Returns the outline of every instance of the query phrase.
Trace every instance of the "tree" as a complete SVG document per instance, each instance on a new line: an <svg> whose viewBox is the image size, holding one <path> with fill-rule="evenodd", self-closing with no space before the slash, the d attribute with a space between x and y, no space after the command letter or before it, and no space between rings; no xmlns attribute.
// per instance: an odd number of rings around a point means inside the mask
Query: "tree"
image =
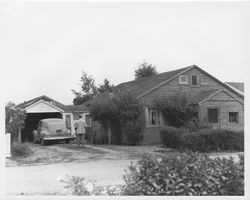
<svg viewBox="0 0 250 200"><path fill-rule="evenodd" d="M122 129L122 133L125 137L127 140L128 144L133 145L139 144L142 141L143 137L143 130L145 127L145 120L144 111L143 107L136 98L135 98L129 93L125 93L127 94L122 94L117 97L113 100L116 107L117 112L118 111L116 115L119 120Z"/></svg>
<svg viewBox="0 0 250 200"><path fill-rule="evenodd" d="M107 91L111 92L112 90L113 85L110 85L110 83L105 77L104 82L104 83L100 85L99 86L97 89L99 93L103 93L103 92Z"/></svg>
<svg viewBox="0 0 250 200"><path fill-rule="evenodd" d="M124 94L115 96L111 98L100 103L91 105L90 110L90 114L93 120L98 121L102 126L108 130L109 138L118 138L122 136L119 132L111 133L112 127L119 126L122 131L124 138L126 138L128 143L132 145L138 144L143 138L142 132L145 125L145 120L143 108L141 104L132 95L128 93L129 94ZM110 139L108 143L111 143Z"/></svg>
<svg viewBox="0 0 250 200"><path fill-rule="evenodd" d="M25 110L18 107L13 103L12 102L8 102L5 106L5 132L7 133L11 133L12 139L13 140L20 140L21 129L22 129L25 123L26 114Z"/></svg>
<svg viewBox="0 0 250 200"><path fill-rule="evenodd" d="M80 78L81 86L81 90L79 92L75 90L71 90L75 96L74 100L73 98L73 103L74 105L78 105L82 104L92 98L93 95L97 93L97 89L95 85L95 81L93 77L92 76L87 74L86 72L82 71L81 80Z"/></svg>
<svg viewBox="0 0 250 200"><path fill-rule="evenodd" d="M75 96L75 97L73 100L73 104L76 105L80 105L89 100L95 95L99 93L102 93L106 91L111 91L112 87L113 87L105 77L104 81L103 85L102 83L99 87L96 86L94 78L92 76L87 74L86 72L82 71L81 80L80 78L81 86L81 90L79 91L73 90L73 89L71 90Z"/></svg>
<svg viewBox="0 0 250 200"><path fill-rule="evenodd" d="M150 76L155 75L159 72L156 71L156 67L151 64L146 63L148 62L144 62L140 64L139 64L137 69L135 71L135 79L145 78Z"/></svg>

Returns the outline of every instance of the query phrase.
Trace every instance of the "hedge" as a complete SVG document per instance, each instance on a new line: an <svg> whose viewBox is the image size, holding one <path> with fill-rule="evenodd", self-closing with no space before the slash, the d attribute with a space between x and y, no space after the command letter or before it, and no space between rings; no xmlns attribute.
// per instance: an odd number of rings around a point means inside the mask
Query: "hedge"
<svg viewBox="0 0 250 200"><path fill-rule="evenodd" d="M182 129L175 128L171 127L167 127L166 129L161 132L161 136L163 144L168 147L172 148L183 149L188 149L194 151L208 152L210 151L231 150L244 151L244 131L237 132L235 131L223 129L203 129L196 132L189 132Z"/></svg>
<svg viewBox="0 0 250 200"><path fill-rule="evenodd" d="M182 139L181 141L182 136L185 132L185 130L180 128L176 128L171 126L167 126L163 131L161 131L160 137L161 135L161 139L164 145L170 148L180 148L182 144Z"/></svg>
<svg viewBox="0 0 250 200"><path fill-rule="evenodd" d="M237 163L232 159L219 159L221 158L212 159L204 154L188 152L189 153L172 152L168 152L165 156L159 156L145 155L138 163L132 164L130 166L124 177L126 184L124 190L124 195L244 195L244 156L239 157L241 162Z"/></svg>

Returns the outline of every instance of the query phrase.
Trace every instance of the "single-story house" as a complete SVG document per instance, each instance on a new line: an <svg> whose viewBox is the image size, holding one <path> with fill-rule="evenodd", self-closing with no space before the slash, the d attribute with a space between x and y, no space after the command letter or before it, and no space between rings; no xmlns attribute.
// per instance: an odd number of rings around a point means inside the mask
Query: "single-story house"
<svg viewBox="0 0 250 200"><path fill-rule="evenodd" d="M71 130L71 134L74 134L74 121L77 116L82 115L84 120L86 121L87 126L91 126L91 120L89 116L88 108L84 105L65 105L44 95L38 97L22 103L17 106L25 109L25 110L27 114L24 127L22 130L21 135L22 141L33 141L32 131L36 129L38 125L39 120L47 118L61 118L65 120L68 129Z"/></svg>
<svg viewBox="0 0 250 200"><path fill-rule="evenodd" d="M156 99L167 98L176 93L188 93L192 99L191 104L196 106L199 119L207 122L214 128L221 128L237 130L244 130L244 83L234 83L230 82L224 83L195 65L172 71L162 73L145 78L122 83L114 87L112 93L106 93L98 95L91 100L85 103L86 107L94 103L103 101L108 97L116 94L117 93L123 93L128 92L138 99L138 100L143 106L145 111L146 125L144 135L143 144L155 144L160 142L160 131L169 123L165 120L161 111L156 108L154 103Z"/></svg>

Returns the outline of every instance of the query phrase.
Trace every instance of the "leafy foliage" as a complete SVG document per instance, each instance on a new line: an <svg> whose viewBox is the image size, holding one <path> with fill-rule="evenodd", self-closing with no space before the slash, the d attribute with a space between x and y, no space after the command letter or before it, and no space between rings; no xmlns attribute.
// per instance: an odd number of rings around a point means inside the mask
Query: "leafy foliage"
<svg viewBox="0 0 250 200"><path fill-rule="evenodd" d="M172 126L166 126L162 132L161 130L161 139L163 143L166 147L173 148L177 148L177 149L181 147L182 143L182 136L185 132L185 130L180 128L170 127Z"/></svg>
<svg viewBox="0 0 250 200"><path fill-rule="evenodd" d="M162 111L163 115L166 120L168 124L168 125L176 127L187 126L188 122L196 117L196 111L194 107L190 105L190 99L188 95L184 93L177 93L167 97L169 98L155 100L155 103L156 107Z"/></svg>
<svg viewBox="0 0 250 200"><path fill-rule="evenodd" d="M25 143L13 142L11 146L11 153L13 157L18 157L27 156L31 154L32 152L31 147L30 149L29 144Z"/></svg>
<svg viewBox="0 0 250 200"><path fill-rule="evenodd" d="M142 106L138 101L138 100L134 98L131 94L128 93L126 94L121 95L114 99L114 103L116 107L117 111L117 118L119 119L123 132L123 133L126 137L128 144L132 145L136 145L142 141L143 137L142 133L145 126L145 120Z"/></svg>
<svg viewBox="0 0 250 200"><path fill-rule="evenodd" d="M81 80L80 78L81 86L81 90L79 91L73 90L73 89L71 90L75 96L75 97L73 100L73 104L75 105L79 105L89 100L95 95L99 93L102 93L106 91L111 91L112 86L113 87L105 77L104 82L104 83L98 86L96 86L94 78L90 75L89 76L86 72L82 71Z"/></svg>
<svg viewBox="0 0 250 200"><path fill-rule="evenodd" d="M117 96L101 103L95 103L90 106L90 114L92 118L102 124L103 127L110 128L109 126L118 127L118 126L122 129L122 133L126 138L128 143L132 145L137 144L142 140L142 132L145 125L145 121L143 113L143 108L141 104L134 98L129 93L123 95Z"/></svg>
<svg viewBox="0 0 250 200"><path fill-rule="evenodd" d="M8 102L5 106L5 132L7 133L11 133L12 139L12 140L16 140L18 137L18 133L20 128L24 128L23 127L25 123L26 114L25 110L18 107L13 103L12 102Z"/></svg>
<svg viewBox="0 0 250 200"><path fill-rule="evenodd" d="M235 150L244 151L244 131L238 132L230 130L220 129L204 129L197 132L189 133L188 133L182 136L182 148L186 148L195 151L200 151L205 152L223 150Z"/></svg>
<svg viewBox="0 0 250 200"><path fill-rule="evenodd" d="M151 64L146 63L148 62L144 62L140 64L139 64L138 68L135 71L135 79L145 78L150 76L155 75L159 72L156 71L156 67Z"/></svg>
<svg viewBox="0 0 250 200"><path fill-rule="evenodd" d="M161 138L164 145L171 148L182 149L186 149L194 151L207 152L222 150L231 150L244 151L244 131L238 132L230 130L220 129L202 129L196 132L188 132L188 130L184 130L179 128L170 127L166 127L161 133Z"/></svg>
<svg viewBox="0 0 250 200"><path fill-rule="evenodd" d="M222 159L218 158L214 159L209 158L207 155L203 154L189 152L185 153L168 152L165 156L157 156L145 155L141 160L134 164L132 163L129 168L124 177L126 184L124 191L124 195L244 195L244 162L242 156L240 163L233 162L233 159Z"/></svg>
<svg viewBox="0 0 250 200"><path fill-rule="evenodd" d="M96 185L95 183L96 181L91 180L87 180L81 177L75 176L67 176L67 177L63 179L59 179L60 182L63 183L64 190L61 194L68 195L84 196L89 195L110 195L114 196L121 195L123 192L123 186L117 185L118 186L109 185L111 186L106 186Z"/></svg>
<svg viewBox="0 0 250 200"><path fill-rule="evenodd" d="M97 89L99 93L102 93L107 91L110 92L112 91L113 85L111 85L109 81L105 78L103 84L99 85L99 87Z"/></svg>

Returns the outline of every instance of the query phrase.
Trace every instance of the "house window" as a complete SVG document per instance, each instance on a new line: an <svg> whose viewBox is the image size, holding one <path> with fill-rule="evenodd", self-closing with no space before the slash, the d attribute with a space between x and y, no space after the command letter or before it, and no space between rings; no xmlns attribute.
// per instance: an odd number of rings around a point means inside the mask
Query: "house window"
<svg viewBox="0 0 250 200"><path fill-rule="evenodd" d="M219 111L218 113L218 108L208 108L208 122L211 123L218 123L218 115Z"/></svg>
<svg viewBox="0 0 250 200"><path fill-rule="evenodd" d="M237 125L238 121L238 112L229 112L229 123L236 123Z"/></svg>
<svg viewBox="0 0 250 200"><path fill-rule="evenodd" d="M208 85L208 78L201 78L201 84L204 85Z"/></svg>
<svg viewBox="0 0 250 200"><path fill-rule="evenodd" d="M180 75L179 78L179 83L182 84L188 84L188 76L184 75Z"/></svg>
<svg viewBox="0 0 250 200"><path fill-rule="evenodd" d="M192 75L192 85L197 85L197 76L196 75Z"/></svg>
<svg viewBox="0 0 250 200"><path fill-rule="evenodd" d="M86 114L85 116L85 120L86 126L91 126L91 119L89 114Z"/></svg>
<svg viewBox="0 0 250 200"><path fill-rule="evenodd" d="M150 125L155 126L160 125L160 115L159 111L155 108L148 108L148 117L149 115L148 120L148 125Z"/></svg>

